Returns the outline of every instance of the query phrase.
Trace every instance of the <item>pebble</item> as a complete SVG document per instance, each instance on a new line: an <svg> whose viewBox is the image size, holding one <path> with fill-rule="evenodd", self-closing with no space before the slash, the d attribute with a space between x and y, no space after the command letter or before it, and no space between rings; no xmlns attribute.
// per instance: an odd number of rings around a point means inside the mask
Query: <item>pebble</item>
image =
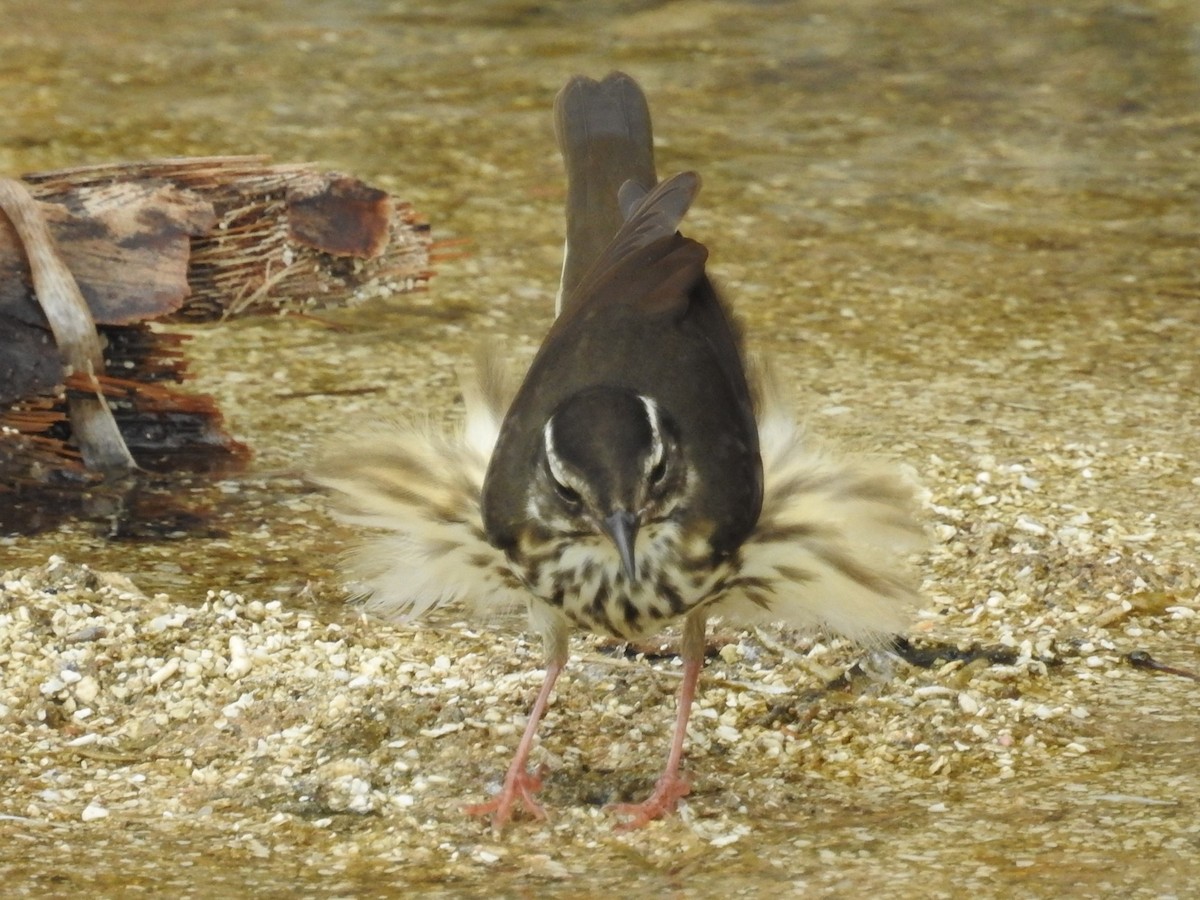
<svg viewBox="0 0 1200 900"><path fill-rule="evenodd" d="M282 604L215 590L196 606L94 582L98 574L57 557L42 568L1 573L0 658L16 661L0 684L0 717L19 751L4 768L14 807L50 821L91 821L113 812L164 821L207 814L230 829L252 857L255 844L269 854L298 817L336 833L340 817L355 816L364 835L377 824L398 859L412 848L483 865L561 873L556 860L535 864L479 842L479 827L456 812L501 777L541 678L538 645L474 625L428 629L375 623L338 625ZM657 835L710 848L755 845L748 826L790 791L877 811L910 796L959 828L957 797L990 785L1041 785L1056 772L1103 785L1113 795L1159 795L1162 785L1140 785L1111 770L1105 697L1153 677L1122 664L1134 628L1151 647L1194 646L1200 581L1193 563L1155 555L1162 532L1141 519L1124 526L1101 507L1070 507L1057 492L1084 454L1098 481L1106 470L1102 451L1080 451L1052 464L1032 452L1021 471L995 458L986 465L931 461L929 509L936 541L920 565L927 574L921 637L960 646L1010 647L1014 657L1004 665L950 663L927 671L900 663L856 677L854 696L822 689L822 675L839 676L864 655L845 642L762 629L763 637L722 627L702 680L685 765L695 785L689 825L666 823L631 838L654 847ZM653 784L671 725L679 665L625 659L595 639L574 638L571 659L534 752L534 765L548 764L555 798L550 825L519 824L543 842L556 833L608 842L611 823L574 784L607 785L611 772ZM262 807L232 818L228 797L260 797ZM1130 599L1164 591L1152 614ZM809 865L827 845L814 834ZM1068 603L1086 578L1089 592ZM1117 610L1110 629L1098 619Z"/></svg>
<svg viewBox="0 0 1200 900"><path fill-rule="evenodd" d="M105 818L109 816L109 810L102 806L93 802L88 804L83 810L80 817L85 822L89 822Z"/></svg>
<svg viewBox="0 0 1200 900"><path fill-rule="evenodd" d="M160 686L177 673L181 664L179 657L172 657L165 662L150 673L147 679L151 686Z"/></svg>
<svg viewBox="0 0 1200 900"><path fill-rule="evenodd" d="M232 681L237 681L249 673L253 667L253 661L243 638L236 634L230 636L228 641L229 661L225 669L225 676Z"/></svg>

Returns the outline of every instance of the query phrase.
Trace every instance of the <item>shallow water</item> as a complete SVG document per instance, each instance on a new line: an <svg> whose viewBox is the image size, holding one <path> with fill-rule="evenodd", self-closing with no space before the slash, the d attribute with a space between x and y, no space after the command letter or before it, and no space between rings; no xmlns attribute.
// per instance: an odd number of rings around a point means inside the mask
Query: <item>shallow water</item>
<svg viewBox="0 0 1200 900"><path fill-rule="evenodd" d="M335 562L351 533L330 523L299 477L319 447L383 416L456 416L455 374L482 335L499 336L526 359L549 321L559 262L563 189L548 110L567 76L622 68L642 81L654 113L661 173L694 167L705 184L686 231L712 247L711 267L744 320L751 348L771 355L815 430L911 464L947 505L989 460L1062 469L1038 498L1043 518L1084 508L1143 538L1136 546L1193 571L1200 539L1195 423L1200 419L1200 169L1200 8L1191 3L847 2L410 2L64 3L0 0L0 170L13 174L117 159L264 152L278 161L316 160L405 197L429 218L437 240L467 240L465 257L442 262L430 290L328 315L344 332L303 320L266 320L192 329L193 386L216 395L232 430L258 453L250 473L193 493L212 513L205 531L156 540L107 541L105 522L75 522L51 534L0 539L0 568L41 565L51 552L130 576L141 588L193 603L217 586L338 616ZM1067 845L1010 885L1019 896L1055 895L1074 860ZM292 871L276 859L245 880L267 892L322 892L320 874ZM926 567L929 594L948 603L989 589L943 562ZM1128 860L1087 855L1088 866L1141 869L1150 897L1172 890L1139 844ZM728 866L728 889L754 891L792 882L743 857ZM994 794L972 809L1048 827L1031 797ZM867 816L881 841L900 840L911 829L903 807L877 804ZM686 892L704 862L692 856L676 876L648 862L644 886ZM926 842L913 861L928 868L929 894L953 892L956 875ZM197 834L182 881L218 892L224 873L209 866ZM70 838L78 861L101 873L116 863L83 832ZM825 872L807 881L831 891L886 887L863 864L841 888ZM1007 827L993 857L1006 860L1028 851L1021 828ZM851 833L854 806L821 812L830 831ZM1093 601L1084 582L1065 578L1060 602ZM1186 765L1148 749L1150 763L1182 775ZM810 810L781 817L777 830L802 828ZM1115 710L1147 701L1114 689ZM1200 654L1195 642L1172 647L1194 666ZM1200 854L1193 835L1172 866ZM465 874L464 891L486 885L486 876ZM328 393L345 387L369 391L352 399ZM1172 755L1185 752L1175 736L1162 736ZM1115 723L1114 754L1129 734ZM1079 827L1109 828L1101 815Z"/></svg>
<svg viewBox="0 0 1200 900"><path fill-rule="evenodd" d="M1064 417L1055 431L1066 440L1140 440L1162 428L1170 445L1196 405L1196 353L1196 319L1196 10L1188 4L1126 5L1079 3L1031 11L1023 4L791 4L787 3L575 4L255 4L244 8L184 2L148 14L135 4L108 3L51 9L9 1L0 82L13 103L0 129L0 167L11 172L165 155L264 152L279 161L313 160L344 169L406 197L428 216L439 239L469 241L469 257L444 264L432 291L330 318L352 324L348 337L305 323L256 322L196 331L192 351L198 387L216 394L234 432L257 448L259 478L299 471L315 445L367 414L453 413L454 375L481 334L512 337L516 356L531 351L546 321L560 252L561 179L547 109L567 73L624 67L640 78L652 99L663 172L696 167L706 180L691 232L713 245L713 266L747 324L754 350L778 356L802 407L853 411L835 423L869 445L889 446L917 462L931 433L957 441L1021 432L1067 405L1090 414ZM247 515L269 520L276 535L303 540L272 489L253 477L215 498L219 531L245 532ZM154 579L156 547L106 546L75 527L63 536ZM292 583L296 556L254 563L267 582ZM202 565L213 544L178 542L167 555ZM20 541L11 558L18 562L43 559L39 542ZM320 395L339 386L372 390L360 403Z"/></svg>

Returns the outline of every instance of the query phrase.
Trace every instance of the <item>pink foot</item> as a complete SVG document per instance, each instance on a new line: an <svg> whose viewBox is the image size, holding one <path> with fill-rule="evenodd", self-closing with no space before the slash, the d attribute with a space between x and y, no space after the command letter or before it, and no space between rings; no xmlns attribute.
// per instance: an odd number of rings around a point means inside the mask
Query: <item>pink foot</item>
<svg viewBox="0 0 1200 900"><path fill-rule="evenodd" d="M499 833L512 817L515 803L519 800L526 813L538 820L544 820L548 817L543 807L534 799L534 795L543 788L542 770L535 774L522 769L515 771L510 770L499 793L489 801L465 806L462 810L469 815L492 815L492 827L494 832Z"/></svg>
<svg viewBox="0 0 1200 900"><path fill-rule="evenodd" d="M628 821L618 824L615 830L625 832L640 828L652 821L674 812L680 799L689 794L690 786L686 778L679 773L687 724L704 655L704 618L694 614L686 620L684 639L684 676L681 688L674 731L667 763L650 797L641 804L616 804L611 807L616 813L630 817Z"/></svg>
<svg viewBox="0 0 1200 900"><path fill-rule="evenodd" d="M562 662L551 662L547 667L546 675L532 710L520 743L505 776L504 783L499 793L489 801L464 807L464 812L470 815L492 815L492 832L498 835L512 817L514 805L518 798L527 813L537 820L546 820L545 810L533 797L542 787L542 777L546 769L543 765L536 774L528 771L527 764L537 727L547 706L552 688L562 667Z"/></svg>
<svg viewBox="0 0 1200 900"><path fill-rule="evenodd" d="M641 828L650 822L674 812L680 799L688 795L691 789L687 779L677 774L664 774L657 783L654 791L648 799L641 803L631 803L613 804L608 808L620 815L629 816L628 820L615 826L615 831L626 832Z"/></svg>

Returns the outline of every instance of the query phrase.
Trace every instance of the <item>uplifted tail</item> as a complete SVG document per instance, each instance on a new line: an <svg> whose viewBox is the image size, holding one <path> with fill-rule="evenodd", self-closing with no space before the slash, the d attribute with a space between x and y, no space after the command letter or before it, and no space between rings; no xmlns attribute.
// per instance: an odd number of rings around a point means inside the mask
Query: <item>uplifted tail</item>
<svg viewBox="0 0 1200 900"><path fill-rule="evenodd" d="M567 234L562 278L555 312L569 305L576 285L620 228L624 218L617 197L624 182L632 181L647 192L656 185L651 121L646 98L637 83L624 73L614 72L598 82L584 76L573 77L558 94L555 103L555 128L567 173L568 189L566 212Z"/></svg>

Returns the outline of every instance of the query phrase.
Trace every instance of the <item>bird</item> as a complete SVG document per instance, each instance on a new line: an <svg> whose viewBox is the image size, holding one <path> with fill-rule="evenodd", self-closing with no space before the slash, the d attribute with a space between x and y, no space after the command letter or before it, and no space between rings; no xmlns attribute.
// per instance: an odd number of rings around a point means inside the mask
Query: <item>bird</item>
<svg viewBox="0 0 1200 900"><path fill-rule="evenodd" d="M679 626L683 675L665 767L645 801L615 805L622 829L638 828L674 812L691 787L681 768L689 718L704 662L708 622L717 618L742 627L772 622L838 634L877 647L903 631L918 597L903 557L922 543L915 479L897 466L835 453L811 437L791 412L778 378L746 356L740 329L707 272L708 249L678 230L700 187L699 175L685 171L657 180L649 103L635 78L617 71L598 81L582 75L571 78L554 99L555 130L567 175L566 243L553 320L521 383L515 387L499 352L484 353L463 389L465 419L454 429L408 423L328 452L311 477L332 492L343 518L375 532L349 561L349 576L366 587L365 611L390 620L415 619L437 607L455 607L486 617L511 606L525 606L530 628L543 639L544 679L499 792L465 809L502 830L518 811L542 820L541 773L528 769L536 731L569 655L569 637L577 630L633 642Z"/></svg>

